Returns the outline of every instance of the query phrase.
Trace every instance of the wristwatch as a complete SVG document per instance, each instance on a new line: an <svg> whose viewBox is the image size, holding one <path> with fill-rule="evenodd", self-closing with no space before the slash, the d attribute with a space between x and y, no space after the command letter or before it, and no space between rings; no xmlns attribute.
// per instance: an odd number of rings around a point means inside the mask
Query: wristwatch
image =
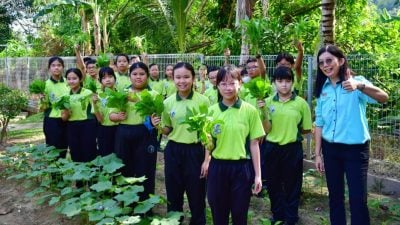
<svg viewBox="0 0 400 225"><path fill-rule="evenodd" d="M361 83L357 85L357 89L361 91L363 91L364 90L366 85L363 83Z"/></svg>

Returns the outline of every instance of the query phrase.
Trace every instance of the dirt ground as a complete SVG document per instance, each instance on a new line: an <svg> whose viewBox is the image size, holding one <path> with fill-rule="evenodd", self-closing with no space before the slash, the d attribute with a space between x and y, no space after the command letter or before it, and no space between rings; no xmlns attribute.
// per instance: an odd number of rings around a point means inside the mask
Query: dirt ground
<svg viewBox="0 0 400 225"><path fill-rule="evenodd" d="M29 192L29 188L24 186L19 182L8 180L1 176L5 167L0 166L0 225L79 225L79 219L68 219L56 213L53 208L46 205L36 205L36 199L27 198L25 194ZM299 213L301 218L298 225L311 225L328 224L328 201L326 189L310 190L314 187L307 187L303 186L304 194L302 197ZM268 198L262 198L252 197L251 204L249 211L249 224L253 225L264 224L270 224L261 220L270 217L269 204ZM159 152L158 159L158 163L156 177L156 195L166 196L164 183L163 160L163 154ZM7 145L30 143L39 143L43 142L43 134L39 134L29 138L10 139ZM166 215L166 205L159 205L154 210L156 214ZM375 213L372 213L373 224L382 224L386 219L376 218ZM385 171L380 164L372 163L373 167L370 171ZM189 216L187 202L185 202L186 217L184 224L188 224ZM208 222L212 218L209 209L207 209ZM398 167L394 166L394 171L400 171ZM6 146L0 146L1 151ZM399 224L390 222L384 224Z"/></svg>

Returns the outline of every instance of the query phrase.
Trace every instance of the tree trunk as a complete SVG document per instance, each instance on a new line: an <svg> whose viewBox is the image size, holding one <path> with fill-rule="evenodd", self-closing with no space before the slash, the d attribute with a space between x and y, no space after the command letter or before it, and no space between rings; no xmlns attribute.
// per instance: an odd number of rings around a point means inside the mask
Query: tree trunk
<svg viewBox="0 0 400 225"><path fill-rule="evenodd" d="M81 29L83 33L87 33L89 36L90 38L90 33L89 24L85 11L82 7L80 11L81 21ZM91 53L91 44L90 39L85 43L83 43L82 50L82 54L85 55L90 55Z"/></svg>
<svg viewBox="0 0 400 225"><path fill-rule="evenodd" d="M323 0L321 1L322 9L321 27L322 43L325 45L330 44L334 44L335 40L334 34L335 28L335 8L336 4L335 0Z"/></svg>
<svg viewBox="0 0 400 225"><path fill-rule="evenodd" d="M2 127L2 128L0 132L0 144L1 144L6 141L7 134L7 130L10 119L11 118L5 118L2 122L1 120L2 124L1 123Z"/></svg>
<svg viewBox="0 0 400 225"><path fill-rule="evenodd" d="M263 0L261 1L262 5L262 13L263 17L267 17L268 13L269 4L268 0Z"/></svg>
<svg viewBox="0 0 400 225"><path fill-rule="evenodd" d="M104 16L103 25L103 48L104 52L108 51L109 47L109 34L107 28L108 23L107 22L107 16ZM105 15L107 15L106 13Z"/></svg>
<svg viewBox="0 0 400 225"><path fill-rule="evenodd" d="M240 26L240 21L243 20L248 20L249 18L246 12L246 5L248 0L237 0L236 13L236 19L235 26L238 27ZM240 56L239 65L243 65L245 63L249 56L249 46L246 42L245 33L245 29L243 28L241 29L242 33L242 38L241 51Z"/></svg>
<svg viewBox="0 0 400 225"><path fill-rule="evenodd" d="M99 10L96 5L94 9L93 7L93 17L94 33L95 51L95 55L99 55L100 52L101 54L101 40L100 23Z"/></svg>

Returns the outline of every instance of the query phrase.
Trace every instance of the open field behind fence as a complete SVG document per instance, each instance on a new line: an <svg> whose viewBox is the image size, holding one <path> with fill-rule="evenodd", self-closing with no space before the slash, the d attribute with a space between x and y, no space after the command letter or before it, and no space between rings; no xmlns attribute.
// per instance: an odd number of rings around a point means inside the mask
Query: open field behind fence
<svg viewBox="0 0 400 225"><path fill-rule="evenodd" d="M376 159L387 160L394 162L400 162L400 106L398 103L400 96L399 90L400 84L400 74L393 72L399 69L399 65L393 65L393 68L387 69L382 69L371 56L361 55L349 55L348 58L350 66L357 74L364 76L378 86L382 88L390 94L390 101L384 105L370 105L367 110L372 138L371 142L372 146L371 157ZM29 83L36 79L47 79L48 75L47 62L49 57L22 57L18 58L0 58L0 82L15 89L28 90ZM155 63L159 65L160 69L160 76L164 78L164 70L167 65L176 63L178 61L186 61L192 63L196 69L202 64L220 66L224 64L225 56L207 56L200 54L157 54L148 56L149 63ZM303 89L300 95L304 96L312 107L313 103L312 93L312 89L315 77L315 59L311 56L305 56L303 62L303 74L304 76ZM265 55L263 56L267 69L267 74L271 75L275 67L275 55ZM307 158L311 157L313 152L311 134L305 142L305 151ZM65 69L75 67L75 57L63 57L65 64ZM232 64L238 65L240 60L240 56L231 56L228 61Z"/></svg>

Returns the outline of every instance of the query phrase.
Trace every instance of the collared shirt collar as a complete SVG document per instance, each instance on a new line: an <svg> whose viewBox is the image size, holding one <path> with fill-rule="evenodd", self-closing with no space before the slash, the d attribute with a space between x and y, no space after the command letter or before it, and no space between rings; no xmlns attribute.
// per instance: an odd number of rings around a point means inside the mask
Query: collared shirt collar
<svg viewBox="0 0 400 225"><path fill-rule="evenodd" d="M158 79L154 79L150 76L149 75L150 80L154 82L158 82L160 80Z"/></svg>
<svg viewBox="0 0 400 225"><path fill-rule="evenodd" d="M279 101L279 96L277 92L276 94L273 98L273 101ZM296 97L297 96L295 92L292 92L292 97L291 95L290 100L294 100Z"/></svg>
<svg viewBox="0 0 400 225"><path fill-rule="evenodd" d="M76 94L80 94L82 89L82 87L80 87L78 91L75 93L74 94L71 88L70 92L70 95Z"/></svg>
<svg viewBox="0 0 400 225"><path fill-rule="evenodd" d="M63 83L64 82L64 78L61 76L60 80L56 81L58 80L56 80L51 76L50 75L50 80L54 83L58 83L59 82Z"/></svg>
<svg viewBox="0 0 400 225"><path fill-rule="evenodd" d="M324 82L323 87L325 87L325 86L330 84L331 85L332 84L329 78L327 80L326 78L325 84ZM340 80L335 83L337 84L341 84L342 82L342 80Z"/></svg>
<svg viewBox="0 0 400 225"><path fill-rule="evenodd" d="M229 107L225 105L221 100L219 103L219 107L222 112L226 111ZM241 107L242 101L242 100L238 98L238 100L231 106L238 109Z"/></svg>
<svg viewBox="0 0 400 225"><path fill-rule="evenodd" d="M189 100L193 98L194 92L192 89L189 95L188 95L186 99L190 99ZM179 101L183 100L179 94L178 93L177 91L176 94L176 100Z"/></svg>

